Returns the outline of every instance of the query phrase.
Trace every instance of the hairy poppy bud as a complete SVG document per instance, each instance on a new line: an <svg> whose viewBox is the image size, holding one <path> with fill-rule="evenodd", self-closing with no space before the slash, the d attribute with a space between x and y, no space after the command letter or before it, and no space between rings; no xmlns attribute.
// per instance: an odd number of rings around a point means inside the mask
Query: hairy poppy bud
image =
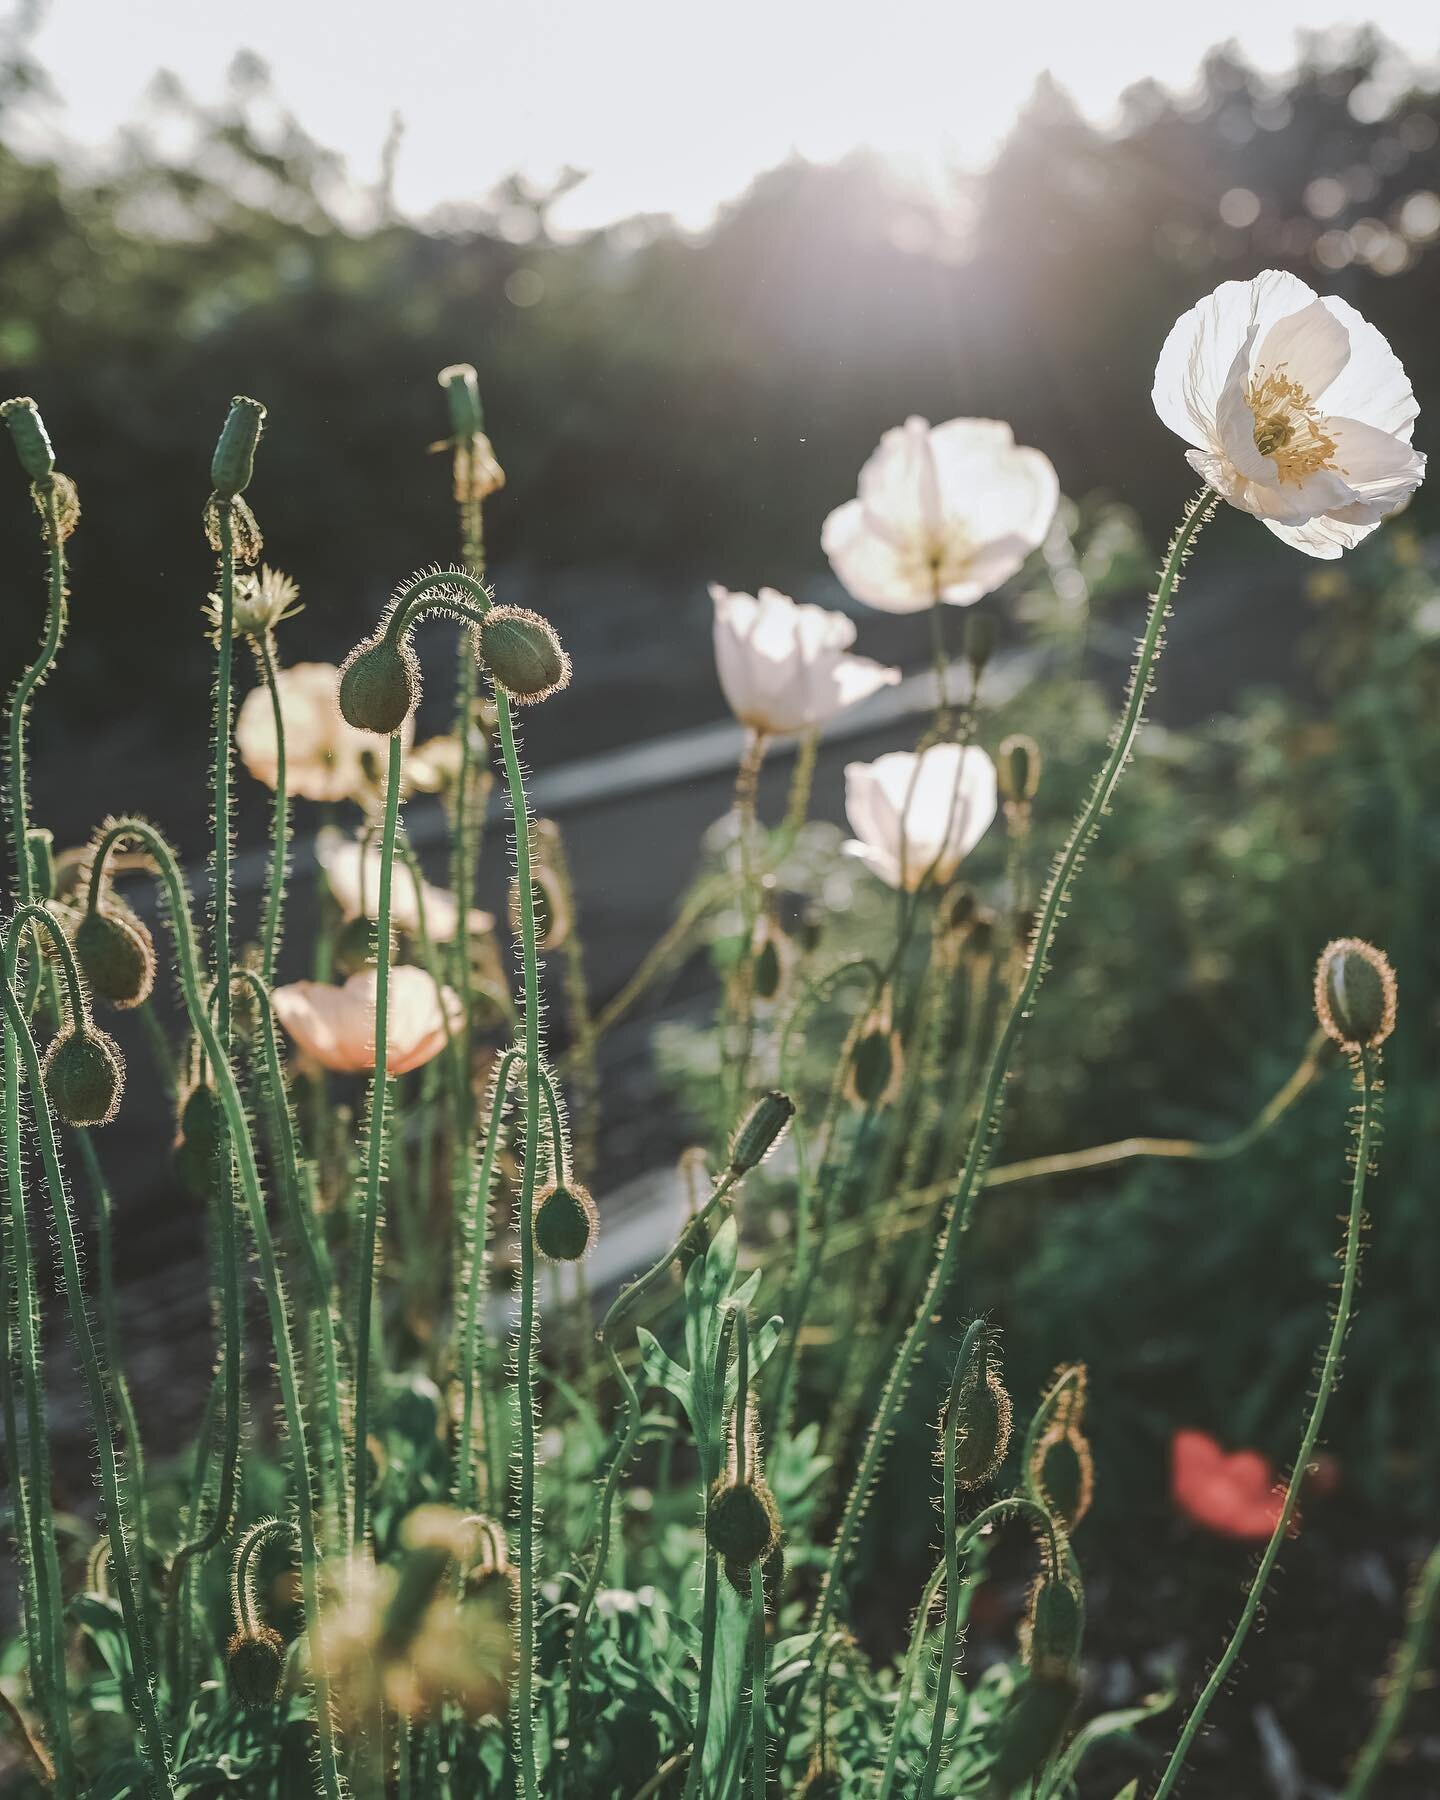
<svg viewBox="0 0 1440 1800"><path fill-rule="evenodd" d="M1002 741L996 759L997 782L1002 798L1011 806L1027 805L1037 793L1041 769L1041 753L1033 738L1023 734L1012 734Z"/></svg>
<svg viewBox="0 0 1440 1800"><path fill-rule="evenodd" d="M1314 988L1315 1006L1320 1025L1330 1039L1349 1052L1379 1046L1391 1033L1395 1025L1397 993L1395 974L1385 954L1361 939L1345 938L1328 943L1317 963Z"/></svg>
<svg viewBox="0 0 1440 1800"><path fill-rule="evenodd" d="M1007 1800L1013 1791L1044 1766L1062 1740L1079 1693L1073 1677L1031 1675L1013 1696L1000 1728L998 1754L989 1772L990 1787L985 1791L996 1800Z"/></svg>
<svg viewBox="0 0 1440 1800"><path fill-rule="evenodd" d="M253 475L254 457L267 411L262 403L245 396L234 396L212 458L211 477L213 490L223 500L235 499L247 488Z"/></svg>
<svg viewBox="0 0 1440 1800"><path fill-rule="evenodd" d="M139 1006L152 992L156 967L154 944L147 927L127 908L112 907L86 911L74 935L75 955L93 993L116 1009L123 1010Z"/></svg>
<svg viewBox="0 0 1440 1800"><path fill-rule="evenodd" d="M955 1472L957 1488L962 1492L983 1486L995 1476L1008 1450L1012 1426L1012 1405L1001 1375L995 1348L982 1336L980 1347L960 1383L956 1397L957 1425Z"/></svg>
<svg viewBox="0 0 1440 1800"><path fill-rule="evenodd" d="M360 730L387 737L400 729L417 705L420 695L420 669L412 647L381 634L361 642L352 650L340 669L339 708L347 723Z"/></svg>
<svg viewBox="0 0 1440 1800"><path fill-rule="evenodd" d="M598 1227L598 1215L594 1201L587 1189L576 1183L562 1182L547 1189L539 1196L534 1212L534 1237L536 1246L547 1259L558 1262L577 1262L591 1249Z"/></svg>
<svg viewBox="0 0 1440 1800"><path fill-rule="evenodd" d="M247 1709L260 1710L273 1706L278 1701L285 1657L284 1642L278 1632L266 1625L253 1630L238 1630L229 1641L226 1652L228 1677L235 1695Z"/></svg>
<svg viewBox="0 0 1440 1800"><path fill-rule="evenodd" d="M1087 1396L1088 1377L1085 1365L1077 1364L1067 1374L1062 1370L1056 1380L1064 1381L1031 1447L1026 1476L1031 1493L1072 1532L1088 1512L1093 1498L1093 1456L1082 1428Z"/></svg>
<svg viewBox="0 0 1440 1800"><path fill-rule="evenodd" d="M862 1023L853 1047L846 1085L849 1098L862 1107L879 1107L890 1103L897 1095L903 1074L904 1060L900 1039L893 1026L893 1000L887 987Z"/></svg>
<svg viewBox="0 0 1440 1800"><path fill-rule="evenodd" d="M439 372L436 380L445 392L453 435L457 439L465 439L484 431L483 413L475 368L468 362L448 366Z"/></svg>
<svg viewBox="0 0 1440 1800"><path fill-rule="evenodd" d="M775 1000L784 985L794 959L793 947L773 916L767 912L757 921L751 944L751 978L753 995L757 1001L768 1002Z"/></svg>
<svg viewBox="0 0 1440 1800"><path fill-rule="evenodd" d="M1046 1569L1037 1577L1031 1589L1026 1620L1022 1628L1021 1641L1026 1661L1036 1674L1043 1677L1073 1676L1078 1668L1084 1623L1084 1604L1082 1591L1075 1577Z"/></svg>
<svg viewBox="0 0 1440 1800"><path fill-rule="evenodd" d="M531 893L538 947L546 952L560 949L569 937L571 926L571 911L565 889L555 870L540 862L532 868ZM517 883L512 881L509 896L509 917L512 931L518 936L521 928L520 890Z"/></svg>
<svg viewBox="0 0 1440 1800"><path fill-rule="evenodd" d="M785 1568L783 1545L778 1541L763 1561L762 1577L765 1606L772 1613L777 1613L783 1584ZM751 1565L743 1565L727 1560L724 1564L724 1573L732 1589L747 1604L751 1598Z"/></svg>
<svg viewBox="0 0 1440 1800"><path fill-rule="evenodd" d="M23 471L35 482L47 481L55 467L53 450L41 415L35 401L26 395L5 401L0 407L0 415L9 433Z"/></svg>
<svg viewBox="0 0 1440 1800"><path fill-rule="evenodd" d="M705 1529L710 1548L729 1564L745 1569L769 1556L779 1541L780 1527L778 1511L769 1487L762 1481L733 1481L728 1479L717 1482L712 1489L706 1513Z"/></svg>
<svg viewBox="0 0 1440 1800"><path fill-rule="evenodd" d="M44 1087L51 1104L66 1123L75 1127L107 1125L116 1114L123 1089L124 1062L113 1040L87 1020L81 1020L50 1041L43 1062Z"/></svg>
<svg viewBox="0 0 1440 1800"><path fill-rule="evenodd" d="M783 1134L795 1112L794 1102L780 1091L770 1091L760 1097L736 1133L731 1149L730 1174L738 1177L754 1169L773 1149Z"/></svg>
<svg viewBox="0 0 1440 1800"><path fill-rule="evenodd" d="M520 704L540 702L567 685L571 674L570 660L552 626L541 615L524 608L496 606L486 614L480 636L480 658L496 683Z"/></svg>
<svg viewBox="0 0 1440 1800"><path fill-rule="evenodd" d="M181 1109L178 1134L174 1152L175 1169L182 1186L192 1198L203 1201L209 1194L222 1133L223 1108L214 1088L200 1083L190 1092Z"/></svg>

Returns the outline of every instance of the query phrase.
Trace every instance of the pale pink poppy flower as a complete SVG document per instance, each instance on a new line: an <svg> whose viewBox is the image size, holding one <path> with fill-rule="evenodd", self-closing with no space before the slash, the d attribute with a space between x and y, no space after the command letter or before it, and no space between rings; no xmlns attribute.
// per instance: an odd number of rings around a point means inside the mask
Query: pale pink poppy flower
<svg viewBox="0 0 1440 1800"><path fill-rule="evenodd" d="M900 671L848 652L857 635L853 622L839 612L795 601L771 588L761 588L756 597L712 584L709 591L714 605L713 637L718 673L727 702L738 720L763 736L784 736L822 726L837 712L900 680Z"/></svg>
<svg viewBox="0 0 1440 1800"><path fill-rule="evenodd" d="M370 966L339 985L304 981L275 989L272 999L277 1017L299 1050L335 1073L363 1073L374 1069L376 1049L375 1025L377 970ZM442 1051L449 1037L463 1027L463 1004L451 988L439 986L426 970L403 964L389 971L387 1034L387 1074L397 1077L420 1067Z"/></svg>
<svg viewBox="0 0 1440 1800"><path fill-rule="evenodd" d="M1321 297L1295 276L1269 269L1249 282L1227 281L1183 316L1168 335L1157 363L1152 398L1161 420L1192 446L1185 457L1203 480L1233 505L1256 516L1281 540L1314 557L1333 559L1353 547L1414 492L1424 478L1425 458L1409 446L1419 408L1403 368L1380 332L1338 296Z"/></svg>
<svg viewBox="0 0 1440 1800"><path fill-rule="evenodd" d="M317 833L316 856L344 918L378 917L382 850L374 840L364 845L329 826ZM455 938L459 910L453 894L423 881L418 884L408 865L397 855L392 864L391 919L393 927L418 937L423 917L426 935L433 944L450 943ZM492 930L495 922L491 914L472 908L467 925L471 936Z"/></svg>
<svg viewBox="0 0 1440 1800"><path fill-rule="evenodd" d="M348 725L340 714L338 703L339 670L329 663L301 663L279 671L276 680L285 735L287 791L292 795L324 803L364 796L373 789L374 742L371 736ZM235 739L241 758L250 774L273 789L278 780L278 748L270 693L263 684L247 694L237 717ZM407 745L413 738L413 721L407 720L402 738Z"/></svg>
<svg viewBox="0 0 1440 1800"><path fill-rule="evenodd" d="M856 839L846 845L847 852L864 860L874 873L892 887L914 892L927 877L942 884L950 879L987 830L997 811L997 781L994 763L982 748L941 742L919 753L891 752L870 763L852 763L846 767L846 811Z"/></svg>
<svg viewBox="0 0 1440 1800"><path fill-rule="evenodd" d="M822 546L838 578L856 599L894 614L922 611L938 601L969 606L1005 583L1045 539L1057 509L1060 487L1053 466L1041 451L1016 445L1011 427L1002 421L960 418L931 427L925 419L911 416L903 426L888 430L860 473L858 497L829 514L822 530Z"/></svg>

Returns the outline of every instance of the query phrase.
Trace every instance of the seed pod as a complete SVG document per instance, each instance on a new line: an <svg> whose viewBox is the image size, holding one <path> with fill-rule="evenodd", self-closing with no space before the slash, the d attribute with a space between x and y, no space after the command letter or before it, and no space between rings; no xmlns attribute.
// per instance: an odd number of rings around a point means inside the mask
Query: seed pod
<svg viewBox="0 0 1440 1800"><path fill-rule="evenodd" d="M123 1091L124 1065L119 1049L107 1034L97 1029L92 1022L82 1019L50 1041L42 1064L45 1091L56 1112L70 1126L104 1126L114 1118Z"/></svg>
<svg viewBox="0 0 1440 1800"><path fill-rule="evenodd" d="M74 935L75 955L93 994L119 1010L134 1008L147 999L153 989L156 967L155 951L152 936L137 916L112 901L110 908L87 910Z"/></svg>
<svg viewBox="0 0 1440 1800"><path fill-rule="evenodd" d="M561 1182L546 1189L537 1199L534 1215L534 1238L537 1249L549 1260L557 1262L577 1262L591 1250L598 1228L598 1215L594 1200L586 1188L576 1183Z"/></svg>
<svg viewBox="0 0 1440 1800"><path fill-rule="evenodd" d="M1072 1533L1087 1513L1093 1498L1093 1455L1082 1428L1087 1397L1088 1375L1084 1364L1076 1364L1059 1390L1051 1409L1031 1447L1026 1477L1031 1493ZM1057 1381L1064 1379L1066 1370L1057 1373Z"/></svg>
<svg viewBox="0 0 1440 1800"><path fill-rule="evenodd" d="M484 431L483 413L475 368L470 363L459 363L443 368L436 378L444 391L448 405L453 436L459 441Z"/></svg>
<svg viewBox="0 0 1440 1800"><path fill-rule="evenodd" d="M1005 1457L1012 1431L1012 1404L1001 1375L996 1347L984 1336L978 1350L960 1385L956 1402L958 1411L955 1473L957 1488L963 1493L980 1487L992 1480Z"/></svg>
<svg viewBox="0 0 1440 1800"><path fill-rule="evenodd" d="M1397 987L1393 969L1383 953L1362 939L1342 938L1328 944L1317 962L1314 987L1315 1007L1320 1026L1335 1043L1350 1052L1377 1047L1392 1033L1396 1018Z"/></svg>
<svg viewBox="0 0 1440 1800"><path fill-rule="evenodd" d="M767 1559L779 1541L780 1521L773 1495L763 1480L734 1481L724 1477L712 1487L706 1514L705 1529L708 1542L715 1553L738 1569L748 1569L753 1563Z"/></svg>
<svg viewBox="0 0 1440 1800"><path fill-rule="evenodd" d="M1083 1591L1074 1575L1045 1568L1031 1586L1026 1619L1021 1630L1021 1648L1028 1666L1040 1677L1074 1677L1078 1669L1084 1624Z"/></svg>
<svg viewBox="0 0 1440 1800"><path fill-rule="evenodd" d="M400 729L418 704L421 685L419 663L408 642L397 642L382 633L362 641L351 652L340 669L339 704L343 718L354 728L387 737Z"/></svg>
<svg viewBox="0 0 1440 1800"><path fill-rule="evenodd" d="M1002 798L1011 806L1026 806L1037 793L1041 769L1041 753L1033 738L1023 734L1012 734L1003 740L997 753L996 766L997 781Z"/></svg>
<svg viewBox="0 0 1440 1800"><path fill-rule="evenodd" d="M285 1655L284 1642L278 1632L266 1625L253 1630L238 1629L229 1641L226 1652L228 1677L235 1695L248 1710L262 1710L273 1706L279 1698Z"/></svg>
<svg viewBox="0 0 1440 1800"><path fill-rule="evenodd" d="M1062 1740L1078 1697L1076 1682L1069 1676L1048 1677L1033 1673L1015 1693L998 1732L999 1752L989 1772L990 1786L986 1792L996 1800L1008 1800L1012 1792L1043 1766Z"/></svg>
<svg viewBox="0 0 1440 1800"><path fill-rule="evenodd" d="M893 1000L888 986L862 1023L853 1047L846 1083L847 1094L853 1104L874 1109L889 1104L897 1097L904 1070L904 1058L900 1038L893 1025Z"/></svg>
<svg viewBox="0 0 1440 1800"><path fill-rule="evenodd" d="M751 1171L767 1157L783 1135L795 1111L794 1103L783 1093L773 1090L761 1095L737 1131L731 1149L730 1174L739 1177Z"/></svg>
<svg viewBox="0 0 1440 1800"><path fill-rule="evenodd" d="M235 499L247 488L253 475L254 457L266 415L266 409L262 403L244 396L234 396L212 458L211 474L212 488L222 501Z"/></svg>
<svg viewBox="0 0 1440 1800"><path fill-rule="evenodd" d="M498 686L519 704L533 704L544 700L570 683L571 663L550 623L539 614L524 608L496 606L486 614L480 637L479 657Z"/></svg>
<svg viewBox="0 0 1440 1800"><path fill-rule="evenodd" d="M28 396L21 396L0 403L0 416L9 432L22 470L35 482L47 481L53 472L55 464L52 446L36 402Z"/></svg>

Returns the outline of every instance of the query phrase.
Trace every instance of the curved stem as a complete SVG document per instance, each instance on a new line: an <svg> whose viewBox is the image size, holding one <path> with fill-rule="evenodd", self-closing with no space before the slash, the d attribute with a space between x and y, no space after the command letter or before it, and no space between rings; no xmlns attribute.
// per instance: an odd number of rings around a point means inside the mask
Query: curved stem
<svg viewBox="0 0 1440 1800"><path fill-rule="evenodd" d="M273 985L281 938L290 827L284 718L279 694L273 642L267 631L258 639L257 650L270 699L276 743L276 765L272 817L272 838L261 939L262 953L262 974L267 987Z"/></svg>
<svg viewBox="0 0 1440 1800"><path fill-rule="evenodd" d="M1410 1594L1407 1609L1407 1627L1403 1641L1398 1648L1386 1683L1385 1698L1372 1730L1356 1760L1343 1794L1343 1800L1365 1800L1384 1764L1390 1746L1400 1726L1420 1676L1422 1658L1440 1596L1440 1543L1431 1552Z"/></svg>
<svg viewBox="0 0 1440 1800"><path fill-rule="evenodd" d="M518 1747L525 1800L538 1800L539 1780L535 1741L536 1549L535 1497L537 1436L535 1361L537 1326L534 1227L534 1200L541 1138L540 996L528 802L521 772L508 694L497 684L495 700L514 829L514 850L519 899L524 1003L525 1135L518 1220L520 1244L521 1313L517 1349L517 1402L519 1414L518 1477L520 1571L519 1670L515 1704Z"/></svg>
<svg viewBox="0 0 1440 1800"><path fill-rule="evenodd" d="M371 1085L366 1160L366 1181L362 1203L360 1243L355 1276L355 1353L353 1542L360 1547L366 1540L369 1487L368 1416L371 1337L373 1324L376 1247L386 1149L386 1133L390 1080L388 1073L388 1006L391 951L392 878L399 807L402 748L399 732L389 738L386 791L376 921L375 1068Z"/></svg>
<svg viewBox="0 0 1440 1800"><path fill-rule="evenodd" d="M1318 1377L1314 1398L1277 1520L1257 1569L1232 1636L1194 1705L1155 1792L1154 1800L1164 1800L1173 1790L1185 1760L1209 1710L1241 1652L1297 1509L1302 1484L1318 1441L1328 1404L1338 1377L1352 1309L1360 1259L1366 1183L1375 1144L1378 1103L1378 1053L1363 1049L1356 1057L1361 1116L1353 1148L1353 1178L1343 1251L1342 1277L1331 1330Z"/></svg>
<svg viewBox="0 0 1440 1800"><path fill-rule="evenodd" d="M1095 840L1134 746L1163 639L1163 629L1170 603L1195 537L1212 513L1217 498L1207 489L1191 502L1173 540L1147 618L1125 702L1105 762L1058 859L1042 902L1026 971L992 1051L965 1163L958 1180L950 1217L928 1287L888 1377L835 1538L818 1599L813 1626L821 1638L838 1598L838 1587L857 1537L859 1524L888 1447L905 1393L933 1321L939 1314L953 1276L959 1249L1000 1123L1005 1089L1022 1029L1034 1005L1083 856Z"/></svg>
<svg viewBox="0 0 1440 1800"><path fill-rule="evenodd" d="M35 659L20 677L12 693L8 719L7 769L9 788L8 822L15 870L15 894L22 903L32 899L33 886L27 837L29 825L26 737L30 706L36 691L44 683L60 649L67 622L66 559L60 525L58 504L53 479L44 491L44 534L47 568L47 609L41 644Z"/></svg>

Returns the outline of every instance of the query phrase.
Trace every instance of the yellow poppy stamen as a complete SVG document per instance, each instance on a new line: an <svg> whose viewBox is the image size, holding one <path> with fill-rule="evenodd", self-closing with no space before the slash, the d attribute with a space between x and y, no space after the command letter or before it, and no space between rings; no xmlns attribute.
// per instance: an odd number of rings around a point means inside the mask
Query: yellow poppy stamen
<svg viewBox="0 0 1440 1800"><path fill-rule="evenodd" d="M1324 429L1324 422L1309 394L1296 382L1278 371L1261 373L1247 388L1246 399L1254 418L1254 443L1260 454L1273 459L1280 482L1298 484L1317 471L1333 468L1337 445Z"/></svg>

